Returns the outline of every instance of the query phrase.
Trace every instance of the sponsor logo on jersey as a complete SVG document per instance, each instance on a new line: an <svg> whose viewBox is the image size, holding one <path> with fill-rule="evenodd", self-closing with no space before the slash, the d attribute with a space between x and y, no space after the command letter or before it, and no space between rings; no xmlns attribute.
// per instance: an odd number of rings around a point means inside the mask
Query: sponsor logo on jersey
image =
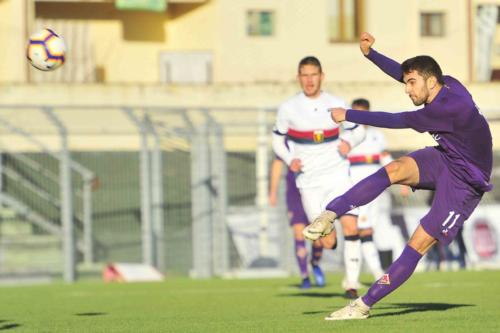
<svg viewBox="0 0 500 333"><path fill-rule="evenodd" d="M432 137L435 141L439 141L441 138L439 134L435 133L430 135L432 136Z"/></svg>
<svg viewBox="0 0 500 333"><path fill-rule="evenodd" d="M313 132L313 136L314 142L319 143L323 142L324 140L324 131L322 130L316 130Z"/></svg>

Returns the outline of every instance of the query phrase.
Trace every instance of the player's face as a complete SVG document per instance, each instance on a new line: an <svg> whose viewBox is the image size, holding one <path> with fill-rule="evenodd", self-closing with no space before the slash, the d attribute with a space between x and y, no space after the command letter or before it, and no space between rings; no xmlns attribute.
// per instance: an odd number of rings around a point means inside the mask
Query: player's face
<svg viewBox="0 0 500 333"><path fill-rule="evenodd" d="M302 89L305 95L309 97L316 97L320 95L321 88L321 84L324 76L322 72L320 72L320 68L316 66L307 64L300 67L298 75L298 79Z"/></svg>
<svg viewBox="0 0 500 333"><path fill-rule="evenodd" d="M414 70L403 75L403 80L405 84L405 92L408 94L414 105L419 106L425 103L429 98L430 92L427 84L427 80L416 71Z"/></svg>

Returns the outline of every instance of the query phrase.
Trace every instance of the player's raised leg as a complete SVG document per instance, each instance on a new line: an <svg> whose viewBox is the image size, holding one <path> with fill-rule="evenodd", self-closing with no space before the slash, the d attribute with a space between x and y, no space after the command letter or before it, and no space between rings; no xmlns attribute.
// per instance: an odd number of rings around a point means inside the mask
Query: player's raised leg
<svg viewBox="0 0 500 333"><path fill-rule="evenodd" d="M419 176L418 167L414 159L408 156L403 156L380 169L375 173L357 183L348 191L341 196L333 200L326 206L326 210L322 213L308 226L304 230L304 237L311 240L316 240L328 233L335 219L356 207L362 206L370 202L383 192L384 190L392 184L400 184L412 186L418 184Z"/></svg>

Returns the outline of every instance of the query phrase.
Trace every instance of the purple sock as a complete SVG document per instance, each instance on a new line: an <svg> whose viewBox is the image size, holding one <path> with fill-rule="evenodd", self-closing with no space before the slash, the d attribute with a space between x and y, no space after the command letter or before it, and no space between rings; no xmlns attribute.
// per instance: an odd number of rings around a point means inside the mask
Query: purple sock
<svg viewBox="0 0 500 333"><path fill-rule="evenodd" d="M300 271L301 277L304 278L308 277L309 275L307 263L307 252L305 244L305 240L299 240L295 239L295 244L296 256L298 264ZM305 255L301 256L300 257L299 253L303 253Z"/></svg>
<svg viewBox="0 0 500 333"><path fill-rule="evenodd" d="M421 254L411 247L407 245L398 259L392 263L385 274L376 282L372 285L368 291L362 298L363 302L367 305L371 307L381 299L396 289L408 279L414 271L418 262L422 258Z"/></svg>
<svg viewBox="0 0 500 333"><path fill-rule="evenodd" d="M321 246L316 247L316 246L313 245L312 250L312 256L311 263L314 267L315 266L319 265L319 262L321 259L323 251L323 247Z"/></svg>
<svg viewBox="0 0 500 333"><path fill-rule="evenodd" d="M383 167L377 171L377 172L362 180L355 185L341 196L334 199L326 206L326 209L335 212L337 216L341 216L356 207L362 206L370 202L383 192L383 191L392 184L384 167Z"/></svg>

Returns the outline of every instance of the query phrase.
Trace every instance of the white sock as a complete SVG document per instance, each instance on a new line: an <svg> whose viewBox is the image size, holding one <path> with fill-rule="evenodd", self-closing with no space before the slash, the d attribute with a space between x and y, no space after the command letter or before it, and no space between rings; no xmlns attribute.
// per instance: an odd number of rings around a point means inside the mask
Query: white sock
<svg viewBox="0 0 500 333"><path fill-rule="evenodd" d="M365 241L361 243L361 247L363 258L366 262L370 271L377 281L384 273L383 269L382 269L379 255L377 250L373 241Z"/></svg>
<svg viewBox="0 0 500 333"><path fill-rule="evenodd" d="M359 278L361 267L361 243L359 239L353 240L344 240L344 261L346 272L345 283L344 288L349 289L358 289L359 283Z"/></svg>

